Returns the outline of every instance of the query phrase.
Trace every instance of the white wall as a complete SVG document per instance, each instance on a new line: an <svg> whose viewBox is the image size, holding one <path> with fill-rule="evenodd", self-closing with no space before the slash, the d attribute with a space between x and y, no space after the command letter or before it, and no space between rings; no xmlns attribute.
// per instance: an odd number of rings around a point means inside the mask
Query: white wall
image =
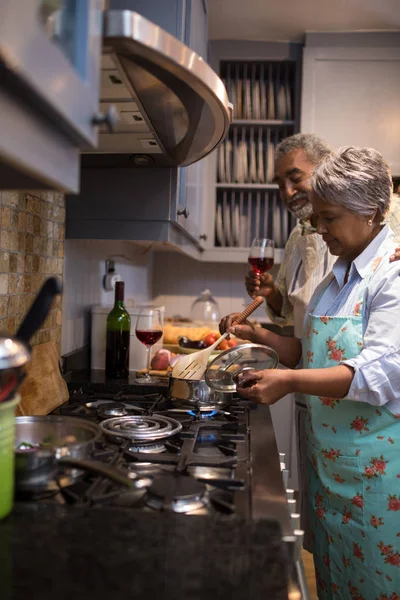
<svg viewBox="0 0 400 600"><path fill-rule="evenodd" d="M81 347L89 342L90 324L90 307L98 304L109 305L113 304L114 292L106 292L103 288L103 277L105 273L105 259L121 254L127 258L115 258L115 267L125 284L125 301L134 300L136 305L146 303L151 297L152 267L152 254L128 242L93 240L66 240L65 242L64 273L63 316L61 354L65 354Z"/></svg>
<svg viewBox="0 0 400 600"><path fill-rule="evenodd" d="M154 304L164 305L166 316L179 315L183 317L190 317L191 306L194 301L204 289L208 288L218 303L221 316L234 312L242 310L251 300L247 294L244 282L245 276L248 270L248 264L214 263L206 263L198 262L180 253L166 252L155 254L153 270L153 283L152 287ZM262 307L253 314L256 318L268 321L265 311ZM275 267L271 273L275 276Z"/></svg>

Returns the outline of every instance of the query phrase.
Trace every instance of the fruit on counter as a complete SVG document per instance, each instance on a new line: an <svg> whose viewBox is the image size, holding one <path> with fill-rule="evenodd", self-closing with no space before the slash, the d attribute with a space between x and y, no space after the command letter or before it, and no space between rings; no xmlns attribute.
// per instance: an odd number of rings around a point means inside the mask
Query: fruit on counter
<svg viewBox="0 0 400 600"><path fill-rule="evenodd" d="M218 339L220 336L220 334L216 332L214 333L210 333L206 335L203 339L203 340L208 348L209 347L215 343ZM224 340L217 346L217 350L219 350L223 351L236 346L237 345L236 340L235 340L231 338L230 340Z"/></svg>
<svg viewBox="0 0 400 600"><path fill-rule="evenodd" d="M152 358L151 363L151 368L155 370L167 370L170 364L171 354L172 354L169 350L165 349L159 349Z"/></svg>
<svg viewBox="0 0 400 600"><path fill-rule="evenodd" d="M162 348L157 351L154 355L151 362L151 369L163 371L173 367L176 362L181 358L181 355L174 353L167 349Z"/></svg>
<svg viewBox="0 0 400 600"><path fill-rule="evenodd" d="M179 346L184 348L201 350L207 347L206 343L202 340L192 340L185 336L182 336L178 338Z"/></svg>
<svg viewBox="0 0 400 600"><path fill-rule="evenodd" d="M203 327L181 326L172 325L168 323L164 325L163 340L164 344L174 345L178 345L180 337L186 337L191 340L202 340L204 336L213 331L210 327Z"/></svg>

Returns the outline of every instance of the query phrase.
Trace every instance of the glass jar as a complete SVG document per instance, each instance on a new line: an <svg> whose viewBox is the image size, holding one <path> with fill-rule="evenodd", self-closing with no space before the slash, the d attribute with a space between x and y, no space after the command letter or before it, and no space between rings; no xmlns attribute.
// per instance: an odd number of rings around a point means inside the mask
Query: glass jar
<svg viewBox="0 0 400 600"><path fill-rule="evenodd" d="M218 304L212 296L210 290L205 289L194 302L191 308L191 318L195 323L204 324L218 324L220 320L220 314Z"/></svg>

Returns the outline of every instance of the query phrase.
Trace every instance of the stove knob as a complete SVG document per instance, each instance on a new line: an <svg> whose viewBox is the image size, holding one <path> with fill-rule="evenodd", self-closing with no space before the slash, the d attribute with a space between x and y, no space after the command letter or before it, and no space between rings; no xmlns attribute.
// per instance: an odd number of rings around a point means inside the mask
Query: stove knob
<svg viewBox="0 0 400 600"><path fill-rule="evenodd" d="M299 530L300 528L300 514L298 513L292 513L291 515L291 519L293 530Z"/></svg>
<svg viewBox="0 0 400 600"><path fill-rule="evenodd" d="M279 453L279 457L280 461L284 463L285 462L285 458L286 454L284 453Z"/></svg>
<svg viewBox="0 0 400 600"><path fill-rule="evenodd" d="M292 489L286 489L286 495L288 500L290 499L294 499L294 490Z"/></svg>
<svg viewBox="0 0 400 600"><path fill-rule="evenodd" d="M287 500L287 502L289 507L289 511L292 515L292 513L296 513L296 501L297 500L293 499L292 499Z"/></svg>

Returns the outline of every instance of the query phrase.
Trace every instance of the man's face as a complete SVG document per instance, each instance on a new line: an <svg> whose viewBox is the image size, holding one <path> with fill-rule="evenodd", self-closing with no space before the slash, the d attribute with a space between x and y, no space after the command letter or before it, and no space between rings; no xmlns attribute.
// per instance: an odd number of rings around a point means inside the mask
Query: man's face
<svg viewBox="0 0 400 600"><path fill-rule="evenodd" d="M274 182L278 183L280 196L281 200L285 202L288 210L298 219L306 219L310 217L313 211L312 205L309 198L310 188L309 182L315 165L310 162L303 150L296 149L278 158L275 163L275 173Z"/></svg>

